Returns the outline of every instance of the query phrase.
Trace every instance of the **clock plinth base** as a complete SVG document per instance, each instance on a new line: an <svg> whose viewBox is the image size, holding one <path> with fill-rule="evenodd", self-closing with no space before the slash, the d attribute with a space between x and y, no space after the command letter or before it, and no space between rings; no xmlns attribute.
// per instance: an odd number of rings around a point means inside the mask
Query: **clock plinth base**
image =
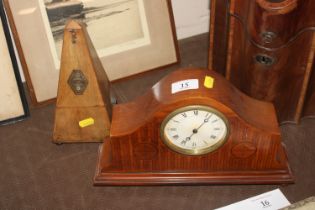
<svg viewBox="0 0 315 210"><path fill-rule="evenodd" d="M119 170L112 168L110 142L105 140L105 143L100 146L99 153L99 159L98 159L96 175L94 179L94 186L130 186L163 185L183 185L220 184L290 184L294 182L292 173L288 163L287 164L287 168L282 170L263 170L259 171L249 170L244 170L208 171L188 171L182 172L178 171L158 172L129 172L125 170ZM283 150L284 154L285 150Z"/></svg>

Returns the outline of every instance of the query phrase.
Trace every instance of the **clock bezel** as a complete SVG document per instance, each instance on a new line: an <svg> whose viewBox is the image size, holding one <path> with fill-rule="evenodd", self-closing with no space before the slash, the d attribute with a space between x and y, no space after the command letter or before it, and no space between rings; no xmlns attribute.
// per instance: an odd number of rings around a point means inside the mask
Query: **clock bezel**
<svg viewBox="0 0 315 210"><path fill-rule="evenodd" d="M166 116L162 123L160 127L160 136L163 142L172 150L178 153L186 155L190 155L194 156L203 155L213 152L223 146L227 140L230 134L230 125L228 120L224 114L216 109L212 107L204 105L190 105L182 107L176 109ZM224 123L226 127L226 132L224 136L215 144L206 148L198 149L193 149L183 148L176 145L168 138L167 139L165 128L166 124L175 116L179 114L187 111L191 111L192 110L201 110L209 112L214 114L221 118Z"/></svg>

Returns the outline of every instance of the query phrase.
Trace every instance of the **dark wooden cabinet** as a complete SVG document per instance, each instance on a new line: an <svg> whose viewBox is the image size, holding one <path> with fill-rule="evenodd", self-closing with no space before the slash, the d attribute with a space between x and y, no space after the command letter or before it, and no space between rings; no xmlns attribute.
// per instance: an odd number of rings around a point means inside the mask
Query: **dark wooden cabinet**
<svg viewBox="0 0 315 210"><path fill-rule="evenodd" d="M298 122L301 117L315 114L315 98L315 76L313 70L315 43L315 4L310 0L229 0L225 1L217 0L212 0L212 3L209 62L209 68L214 69L224 75L238 88L248 95L257 99L269 101L274 103L277 113L279 122Z"/></svg>

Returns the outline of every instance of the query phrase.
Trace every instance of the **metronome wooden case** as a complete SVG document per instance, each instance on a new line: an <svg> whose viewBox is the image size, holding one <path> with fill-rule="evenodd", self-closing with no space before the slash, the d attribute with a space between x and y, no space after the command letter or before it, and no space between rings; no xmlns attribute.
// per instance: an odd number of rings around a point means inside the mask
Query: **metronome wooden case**
<svg viewBox="0 0 315 210"><path fill-rule="evenodd" d="M192 68L176 71L168 75L155 85L142 96L129 103L114 105L110 137L106 138L100 147L94 185L137 185L210 184L260 184L293 183L293 177L289 166L285 149L281 141L281 137L274 108L271 103L258 101L247 96L239 91L221 76L213 71ZM210 79L210 84L204 84L205 79Z"/></svg>
<svg viewBox="0 0 315 210"><path fill-rule="evenodd" d="M111 110L110 93L110 83L95 50L84 25L74 21L69 21L64 30L64 39L62 53L60 74L55 115L55 120L53 138L53 142L58 143L87 142L101 142L105 137L109 135Z"/></svg>

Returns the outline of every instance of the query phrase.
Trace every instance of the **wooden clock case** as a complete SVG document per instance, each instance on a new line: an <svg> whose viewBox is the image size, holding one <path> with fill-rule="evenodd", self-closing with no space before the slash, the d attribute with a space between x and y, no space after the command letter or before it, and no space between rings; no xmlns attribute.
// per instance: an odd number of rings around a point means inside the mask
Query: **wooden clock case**
<svg viewBox="0 0 315 210"><path fill-rule="evenodd" d="M186 184L259 184L292 183L293 179L284 147L281 142L281 137L274 108L271 103L258 101L247 96L239 91L221 76L213 71L192 68L176 71L167 76L155 85L142 96L128 103L115 105L113 109L113 115L110 135L100 147L96 173L94 180L94 185L153 185ZM167 147L160 138L160 125L167 115L176 109L190 105L203 105L212 107L225 115L229 122L230 134L226 143L215 151L204 155L196 156L185 155L175 152ZM172 83L189 79L199 79L199 88L194 90L188 90L174 94L171 93ZM203 85L206 76L214 77L214 87L210 90Z"/></svg>

